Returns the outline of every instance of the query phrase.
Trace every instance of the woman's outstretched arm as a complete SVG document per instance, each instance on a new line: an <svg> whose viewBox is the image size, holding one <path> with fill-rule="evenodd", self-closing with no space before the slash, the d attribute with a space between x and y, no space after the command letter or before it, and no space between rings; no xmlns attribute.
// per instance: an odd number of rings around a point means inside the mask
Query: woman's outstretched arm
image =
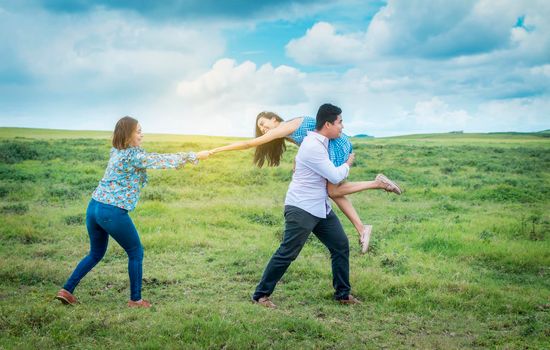
<svg viewBox="0 0 550 350"><path fill-rule="evenodd" d="M236 142L225 146L215 148L209 151L213 154L226 151L241 150L252 148L272 141L276 139L283 138L293 133L300 125L302 121L302 118L297 118L290 121L282 123L277 127L268 131L268 132L261 136L250 140Z"/></svg>
<svg viewBox="0 0 550 350"><path fill-rule="evenodd" d="M197 153L193 152L163 153L165 154L155 153L148 153L141 149L131 156L130 163L135 167L141 169L160 169L179 168L190 162L196 164L200 160L206 159L209 155L209 151L202 151Z"/></svg>

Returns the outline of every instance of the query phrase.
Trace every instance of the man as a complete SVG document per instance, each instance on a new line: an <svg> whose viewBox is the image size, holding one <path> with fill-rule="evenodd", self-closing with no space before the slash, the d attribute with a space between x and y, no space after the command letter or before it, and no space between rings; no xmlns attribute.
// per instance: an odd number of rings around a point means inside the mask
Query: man
<svg viewBox="0 0 550 350"><path fill-rule="evenodd" d="M316 130L307 134L300 147L295 160L295 171L285 199L285 230L282 243L269 262L252 298L254 302L269 308L276 308L275 304L269 298L274 290L277 283L282 277L291 263L298 256L310 233L313 232L330 251L332 263L333 283L335 290L334 298L344 304L356 304L361 302L350 294L349 271L349 246L348 239L337 216L331 209L326 188L326 181L336 184L341 182L348 176L350 167L354 160L354 154L350 154L348 160L342 165L336 168L330 160L328 153L328 145L329 139L339 138L343 128L341 109L330 104L324 104L319 108L316 119Z"/></svg>

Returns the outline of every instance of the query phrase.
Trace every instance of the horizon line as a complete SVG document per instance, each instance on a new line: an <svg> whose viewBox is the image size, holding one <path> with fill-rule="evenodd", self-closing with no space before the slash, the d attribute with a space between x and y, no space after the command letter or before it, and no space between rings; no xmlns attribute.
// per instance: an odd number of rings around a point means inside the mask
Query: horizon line
<svg viewBox="0 0 550 350"><path fill-rule="evenodd" d="M550 128L537 131L501 131L475 132L467 132L460 130L441 132L423 132L407 134L402 134L390 136L375 136L363 133L347 136L354 138L375 138L379 139L384 138L389 138L409 136L432 135L443 135L453 134L457 135L464 134L504 134L508 133L517 134L543 134L550 131ZM0 129L16 129L39 130L64 131L69 132L99 132L112 133L112 130L79 129L44 128L44 127L37 128L16 126L0 126ZM242 138L251 138L253 137L241 136L213 135L197 134L184 134L161 132L152 132L144 134L157 135L184 136L194 136L217 137Z"/></svg>

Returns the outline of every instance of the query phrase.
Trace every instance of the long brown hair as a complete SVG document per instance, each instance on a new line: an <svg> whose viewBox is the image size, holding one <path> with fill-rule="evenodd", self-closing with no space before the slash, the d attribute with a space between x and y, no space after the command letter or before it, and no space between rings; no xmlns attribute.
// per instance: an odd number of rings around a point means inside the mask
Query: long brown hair
<svg viewBox="0 0 550 350"><path fill-rule="evenodd" d="M280 138L270 141L270 142L256 147L253 161L257 166L261 168L267 160L267 166L279 166L282 154L286 149L284 138ZM276 114L272 112L267 112L265 111L258 114L255 125L255 137L259 137L263 135L263 134L258 126L258 121L260 118L275 119L280 122L285 122L282 118Z"/></svg>
<svg viewBox="0 0 550 350"><path fill-rule="evenodd" d="M135 130L137 126L138 122L137 120L129 116L125 116L118 121L115 127L112 140L112 146L119 150L128 148L131 140L132 135Z"/></svg>

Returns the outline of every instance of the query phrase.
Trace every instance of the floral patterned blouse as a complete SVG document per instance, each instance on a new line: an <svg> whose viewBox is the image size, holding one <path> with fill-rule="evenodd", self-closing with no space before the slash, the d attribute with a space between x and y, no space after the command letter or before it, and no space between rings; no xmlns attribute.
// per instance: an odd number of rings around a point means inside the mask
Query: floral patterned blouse
<svg viewBox="0 0 550 350"><path fill-rule="evenodd" d="M137 147L132 147L120 150L113 147L110 154L110 159L104 175L92 195L93 199L99 202L112 205L130 211L134 209L139 199L141 187L144 187L147 183L147 178L146 169L156 169L179 168L188 162L198 163L195 153L191 152L187 153L182 152L170 154L147 153L143 148Z"/></svg>

